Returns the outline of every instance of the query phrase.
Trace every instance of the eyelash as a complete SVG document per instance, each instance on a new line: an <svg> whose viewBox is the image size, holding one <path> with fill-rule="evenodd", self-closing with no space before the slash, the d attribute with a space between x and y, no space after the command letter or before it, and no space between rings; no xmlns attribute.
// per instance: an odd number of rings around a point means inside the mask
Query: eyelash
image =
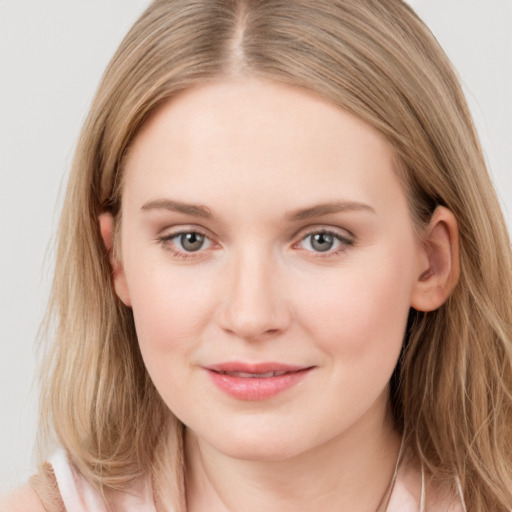
<svg viewBox="0 0 512 512"><path fill-rule="evenodd" d="M158 241L163 245L164 249L170 252L174 256L185 260L193 258L201 257L203 251L200 249L197 251L183 252L176 249L172 244L172 240L184 235L190 234L194 234L199 235L203 237L211 243L213 243L208 235L200 230L196 229L192 229L188 230L183 230L163 236L158 238Z"/></svg>
<svg viewBox="0 0 512 512"><path fill-rule="evenodd" d="M345 252L347 248L354 245L354 239L342 235L336 231L327 229L316 229L310 230L302 234L300 240L294 246L294 247L305 241L309 237L316 235L328 235L340 243L339 249L333 250L328 250L324 252L318 251L307 251L315 254L314 258L327 258L340 255Z"/></svg>
<svg viewBox="0 0 512 512"><path fill-rule="evenodd" d="M305 241L309 237L316 235L327 235L332 237L341 244L339 248L335 250L327 250L324 252L320 251L308 250L305 251L315 254L314 258L327 258L339 255L347 250L348 247L353 246L355 242L353 238L344 236L333 230L325 229L313 229L300 234L300 240L293 245L294 248ZM172 245L172 240L184 235L190 234L194 234L202 236L212 244L213 243L208 235L202 231L197 229L191 229L189 230L184 230L169 234L158 238L158 240L163 246L167 250L174 256L185 260L200 257L204 251L203 249L188 252L178 250Z"/></svg>

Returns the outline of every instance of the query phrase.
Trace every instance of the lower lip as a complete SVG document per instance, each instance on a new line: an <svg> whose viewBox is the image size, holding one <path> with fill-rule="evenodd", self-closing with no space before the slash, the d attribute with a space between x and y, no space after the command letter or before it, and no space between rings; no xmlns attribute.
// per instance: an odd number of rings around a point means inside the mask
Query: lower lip
<svg viewBox="0 0 512 512"><path fill-rule="evenodd" d="M274 396L294 386L303 380L311 369L311 368L290 372L279 376L264 378L246 378L233 376L216 372L211 370L207 370L212 380L217 387L226 393L240 400L264 400Z"/></svg>

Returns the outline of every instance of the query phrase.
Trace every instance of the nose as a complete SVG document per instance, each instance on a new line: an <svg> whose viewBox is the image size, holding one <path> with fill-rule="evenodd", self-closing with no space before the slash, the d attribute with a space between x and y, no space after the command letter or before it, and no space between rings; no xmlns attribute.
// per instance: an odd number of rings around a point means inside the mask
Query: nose
<svg viewBox="0 0 512 512"><path fill-rule="evenodd" d="M291 318L290 309L282 284L281 273L278 265L270 255L247 250L242 255L234 259L224 278L226 292L221 301L219 316L219 323L223 330L239 338L249 340L258 340L282 333L288 327Z"/></svg>

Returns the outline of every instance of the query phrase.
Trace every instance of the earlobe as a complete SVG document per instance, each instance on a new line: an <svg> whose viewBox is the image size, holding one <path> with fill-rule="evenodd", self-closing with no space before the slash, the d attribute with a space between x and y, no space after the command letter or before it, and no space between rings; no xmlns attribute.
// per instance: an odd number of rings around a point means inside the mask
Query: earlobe
<svg viewBox="0 0 512 512"><path fill-rule="evenodd" d="M104 212L100 214L98 218L101 236L109 257L109 261L112 271L114 289L117 295L126 306L131 307L131 303L125 275L124 270L120 261L116 255L114 249L114 221L113 216L109 213Z"/></svg>
<svg viewBox="0 0 512 512"><path fill-rule="evenodd" d="M415 310L427 312L437 309L445 302L458 281L460 267L459 260L458 233L457 222L452 212L445 207L439 206L434 212L428 225L423 232L419 249L418 277L413 289L411 300L411 305Z"/></svg>

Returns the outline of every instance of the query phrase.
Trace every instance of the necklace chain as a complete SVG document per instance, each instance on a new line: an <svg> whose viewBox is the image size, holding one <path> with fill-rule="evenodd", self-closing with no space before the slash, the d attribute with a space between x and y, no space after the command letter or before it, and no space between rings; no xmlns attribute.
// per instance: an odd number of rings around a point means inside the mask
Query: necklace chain
<svg viewBox="0 0 512 512"><path fill-rule="evenodd" d="M395 484L397 477L399 466L401 461L404 444L403 436L401 442L393 473L387 488L380 503L375 512L387 512L387 510L390 500Z"/></svg>

